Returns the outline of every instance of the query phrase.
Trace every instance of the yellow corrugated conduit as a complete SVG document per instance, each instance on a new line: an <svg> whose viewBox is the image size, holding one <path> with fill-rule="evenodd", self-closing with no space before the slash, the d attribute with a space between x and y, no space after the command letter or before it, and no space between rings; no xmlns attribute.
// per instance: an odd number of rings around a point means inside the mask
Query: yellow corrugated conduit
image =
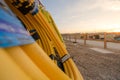
<svg viewBox="0 0 120 80"><path fill-rule="evenodd" d="M28 31L35 29L40 38L35 41L38 43L33 43L20 46L11 47L3 49L0 49L1 52L2 50L2 53L10 53L6 55L15 62L13 63L20 67L19 72L24 72L23 76L29 80L29 78L33 80L83 80L82 76L81 75L73 61L69 56L69 55L64 44L61 36L51 16L47 11L42 10L40 10L44 8L39 8L40 3L38 6L34 0L29 0L29 3L28 0L18 0L21 2L17 2L16 0L5 0L8 5L11 9L23 23ZM22 10L20 7L24 4L22 3L27 2L26 7L26 9L30 7L30 9L32 8L38 11L34 11L22 12ZM59 61L62 62L64 70L63 71L56 65L59 65L58 61L58 59L60 59ZM53 59L51 60L49 56L51 55L56 58L57 56L57 59ZM67 57L69 58L64 61L64 59L65 57ZM23 80L25 79L20 79ZM13 80L15 80L14 78ZM15 4L16 3L18 4ZM35 7L37 8L34 8ZM7 52L4 52L5 51Z"/></svg>

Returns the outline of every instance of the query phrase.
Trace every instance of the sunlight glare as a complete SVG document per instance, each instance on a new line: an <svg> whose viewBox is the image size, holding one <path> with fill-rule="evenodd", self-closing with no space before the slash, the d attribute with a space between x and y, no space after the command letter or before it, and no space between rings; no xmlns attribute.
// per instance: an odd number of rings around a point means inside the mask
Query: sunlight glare
<svg viewBox="0 0 120 80"><path fill-rule="evenodd" d="M120 29L116 29L114 30L112 31L114 32L120 32Z"/></svg>

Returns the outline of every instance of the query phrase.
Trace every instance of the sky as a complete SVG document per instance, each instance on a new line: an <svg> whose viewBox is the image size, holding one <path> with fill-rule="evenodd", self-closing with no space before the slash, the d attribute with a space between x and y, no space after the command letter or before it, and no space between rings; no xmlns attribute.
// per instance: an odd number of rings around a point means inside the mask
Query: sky
<svg viewBox="0 0 120 80"><path fill-rule="evenodd" d="M115 31L120 31L120 0L40 0L43 4L45 6L46 10L50 12L57 26L61 33L71 33L90 32L103 32L108 31L106 32Z"/></svg>

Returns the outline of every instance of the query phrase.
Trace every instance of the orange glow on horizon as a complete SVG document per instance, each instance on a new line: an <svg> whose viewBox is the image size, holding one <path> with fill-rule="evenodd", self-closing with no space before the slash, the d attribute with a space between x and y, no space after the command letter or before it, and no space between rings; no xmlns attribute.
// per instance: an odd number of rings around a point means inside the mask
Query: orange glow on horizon
<svg viewBox="0 0 120 80"><path fill-rule="evenodd" d="M112 31L114 32L120 32L120 29L116 29L114 30Z"/></svg>

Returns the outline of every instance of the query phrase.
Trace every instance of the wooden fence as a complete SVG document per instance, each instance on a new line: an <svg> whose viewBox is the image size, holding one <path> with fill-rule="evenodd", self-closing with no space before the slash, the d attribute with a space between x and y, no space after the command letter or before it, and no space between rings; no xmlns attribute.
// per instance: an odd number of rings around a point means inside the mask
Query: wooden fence
<svg viewBox="0 0 120 80"><path fill-rule="evenodd" d="M107 42L109 42L120 43L120 33L114 33L116 32L112 33L108 33L104 32L105 33L85 33L79 34L81 33L69 34L62 34L63 38L66 40L73 41L74 43L78 42L76 41L80 39L84 40L84 45L88 44L87 43L87 40L93 40L100 41L104 41L104 48L107 48ZM109 40L111 39L108 39L108 35L111 35L113 39ZM119 40L115 40L115 38L114 40L115 36L118 36ZM99 39L98 40L98 38L99 38Z"/></svg>

